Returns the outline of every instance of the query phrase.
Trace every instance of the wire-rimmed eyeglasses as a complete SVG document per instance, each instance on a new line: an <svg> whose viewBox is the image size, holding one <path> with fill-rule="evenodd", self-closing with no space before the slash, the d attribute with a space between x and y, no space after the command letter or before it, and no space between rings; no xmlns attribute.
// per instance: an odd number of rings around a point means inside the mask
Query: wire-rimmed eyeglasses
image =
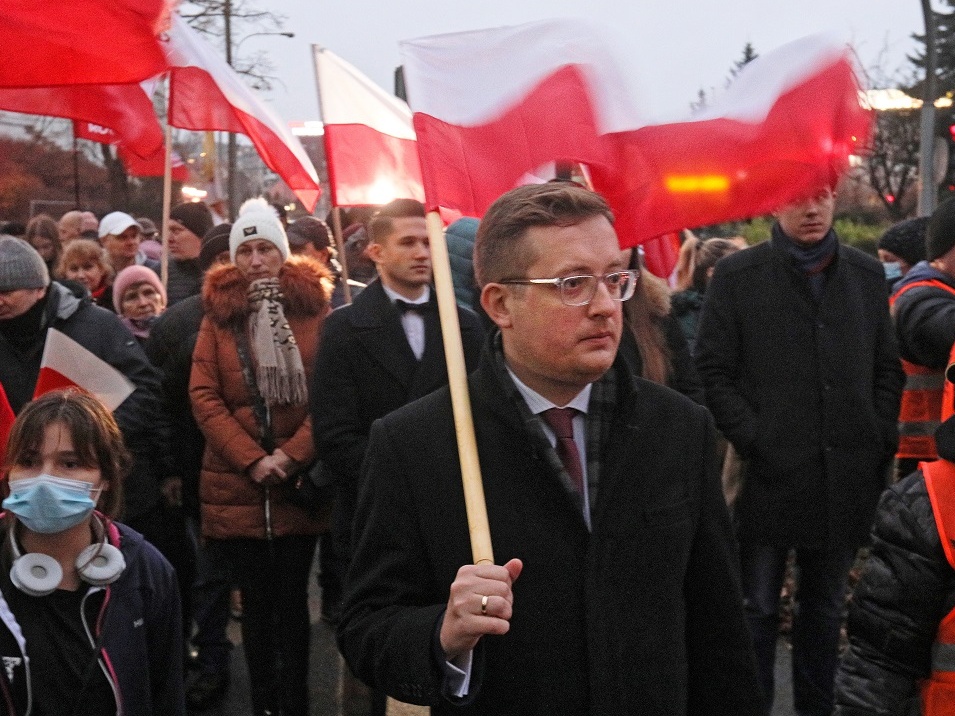
<svg viewBox="0 0 955 716"><path fill-rule="evenodd" d="M618 301L625 301L632 297L639 277L639 270L625 270L608 273L602 276L588 275L577 275L553 278L529 278L501 280L500 284L535 285L551 285L558 288L562 303L568 306L581 306L589 304L596 295L599 282L603 283L612 299Z"/></svg>

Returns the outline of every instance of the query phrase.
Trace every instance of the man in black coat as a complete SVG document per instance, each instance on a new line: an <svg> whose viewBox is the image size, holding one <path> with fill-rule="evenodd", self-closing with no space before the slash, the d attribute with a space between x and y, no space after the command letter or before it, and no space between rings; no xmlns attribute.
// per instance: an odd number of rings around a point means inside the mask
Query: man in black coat
<svg viewBox="0 0 955 716"><path fill-rule="evenodd" d="M839 242L832 228L835 196L828 187L777 212L771 240L720 260L715 269L702 312L696 358L709 406L719 428L747 463L743 486L735 507L747 615L756 648L767 711L772 704L775 646L778 633L778 606L789 550L795 548L799 580L792 636L795 711L801 716L829 716L833 705L833 683L847 575L857 550L865 540L897 446L897 420L903 376L889 313L883 269L877 260Z"/></svg>
<svg viewBox="0 0 955 716"><path fill-rule="evenodd" d="M362 291L351 304L336 310L325 320L309 398L316 451L328 476L336 485L334 520L335 547L342 564L347 564L351 551L351 533L360 472L372 423L384 415L448 383L436 298L431 288L431 258L423 204L412 200L397 200L383 207L370 221L368 254L378 269L379 278ZM475 367L484 335L475 313L462 307L457 311L468 369ZM337 621L339 595L323 592L323 615L330 621ZM384 696L379 692L372 712L384 713Z"/></svg>
<svg viewBox="0 0 955 716"><path fill-rule="evenodd" d="M372 427L355 524L355 552L347 582L339 645L352 671L400 700L431 705L433 714L621 714L643 712L656 716L757 715L761 708L750 641L745 628L735 550L720 489L712 421L705 409L667 388L641 380L617 355L622 323L621 302L631 295L636 276L624 264L607 205L598 195L573 185L549 184L517 188L497 200L481 222L474 263L485 309L498 328L485 347L478 370L470 377L471 400L496 565L473 565L448 388L442 389L383 418Z"/></svg>

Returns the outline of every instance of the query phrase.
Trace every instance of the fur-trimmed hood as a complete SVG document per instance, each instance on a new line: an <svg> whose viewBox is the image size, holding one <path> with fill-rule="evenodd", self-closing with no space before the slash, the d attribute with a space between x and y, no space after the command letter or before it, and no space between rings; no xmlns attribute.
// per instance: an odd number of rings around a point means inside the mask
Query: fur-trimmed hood
<svg viewBox="0 0 955 716"><path fill-rule="evenodd" d="M324 315L329 309L329 299L333 285L332 274L320 263L305 256L290 256L283 265L279 275L280 288L283 294L282 304L287 317ZM205 313L214 323L223 326L247 317L251 311L247 296L247 292L250 282L235 265L230 265L212 267L207 273L203 284L202 295Z"/></svg>

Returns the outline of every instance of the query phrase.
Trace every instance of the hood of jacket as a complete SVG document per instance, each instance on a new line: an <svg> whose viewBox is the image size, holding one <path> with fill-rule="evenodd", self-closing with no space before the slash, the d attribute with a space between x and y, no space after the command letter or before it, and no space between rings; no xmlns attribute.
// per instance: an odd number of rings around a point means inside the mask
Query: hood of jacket
<svg viewBox="0 0 955 716"><path fill-rule="evenodd" d="M315 260L301 256L291 256L283 265L279 275L280 288L283 294L282 305L287 317L304 317L324 314L328 310L330 294L333 288L333 279L328 269ZM229 325L247 317L251 311L247 296L250 281L232 264L212 268L206 275L202 291L203 304L206 314L215 323L221 326Z"/></svg>
<svg viewBox="0 0 955 716"><path fill-rule="evenodd" d="M951 286L955 286L955 278L947 274L932 267L928 261L920 261L904 276L893 286L893 291L896 292L906 285L917 281L934 280L941 281Z"/></svg>

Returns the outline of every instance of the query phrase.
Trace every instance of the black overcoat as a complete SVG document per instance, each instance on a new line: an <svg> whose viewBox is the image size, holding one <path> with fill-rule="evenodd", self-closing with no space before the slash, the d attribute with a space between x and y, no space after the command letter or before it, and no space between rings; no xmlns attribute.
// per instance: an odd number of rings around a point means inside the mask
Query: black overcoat
<svg viewBox="0 0 955 716"><path fill-rule="evenodd" d="M448 389L443 389L385 417L372 428L356 521L356 550L349 574L338 645L358 677L405 701L432 705L432 713L547 715L560 714L686 716L760 714L755 668L743 615L734 544L719 485L712 420L705 409L673 391L622 372L614 423L604 449L591 533L559 477L546 462L491 368L486 351L480 368L469 380L495 562L523 559L524 569L514 586L514 611L508 635L482 638L477 649L468 705L454 705L440 694L442 679L432 645L457 569L472 561Z"/></svg>
<svg viewBox="0 0 955 716"><path fill-rule="evenodd" d="M748 463L744 484L735 509L740 539L779 546L857 546L865 541L897 442L897 418L904 379L888 309L884 272L878 261L851 247L839 245L818 302L812 297L805 274L795 268L779 237L719 261L705 297L697 345L697 365L716 424Z"/></svg>

